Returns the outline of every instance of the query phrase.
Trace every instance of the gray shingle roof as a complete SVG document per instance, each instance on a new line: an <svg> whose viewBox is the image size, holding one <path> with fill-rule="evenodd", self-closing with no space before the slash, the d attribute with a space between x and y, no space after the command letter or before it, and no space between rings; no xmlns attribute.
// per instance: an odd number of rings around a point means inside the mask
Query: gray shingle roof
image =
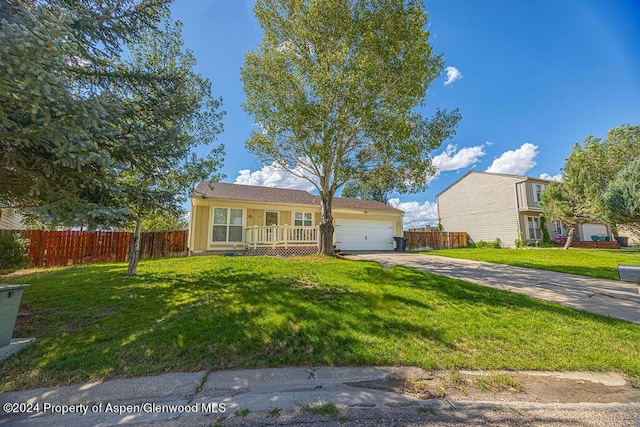
<svg viewBox="0 0 640 427"><path fill-rule="evenodd" d="M200 197L261 202L286 203L320 206L320 197L301 190L286 189L217 182L211 183L202 180L194 191L193 197ZM402 211L378 201L342 198L334 197L332 207L343 208L392 211L402 212Z"/></svg>

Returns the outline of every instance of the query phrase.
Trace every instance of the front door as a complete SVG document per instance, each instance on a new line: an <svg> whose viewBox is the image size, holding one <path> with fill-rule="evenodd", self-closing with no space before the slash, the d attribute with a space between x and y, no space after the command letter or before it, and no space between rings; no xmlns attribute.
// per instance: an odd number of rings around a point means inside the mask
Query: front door
<svg viewBox="0 0 640 427"><path fill-rule="evenodd" d="M279 211L265 211L265 226L272 228L265 228L265 235L263 240L269 242L273 242L278 240L278 231L276 226L280 225L279 224Z"/></svg>
<svg viewBox="0 0 640 427"><path fill-rule="evenodd" d="M266 211L265 214L265 225L268 226L278 225L279 219L279 212L275 211Z"/></svg>

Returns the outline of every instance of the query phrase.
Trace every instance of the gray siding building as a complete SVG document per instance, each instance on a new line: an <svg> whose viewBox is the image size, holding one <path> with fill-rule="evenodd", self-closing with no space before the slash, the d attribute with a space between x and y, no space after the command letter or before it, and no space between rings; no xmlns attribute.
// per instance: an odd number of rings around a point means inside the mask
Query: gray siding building
<svg viewBox="0 0 640 427"><path fill-rule="evenodd" d="M460 232L467 232L473 241L492 241L499 237L505 247L513 247L521 232L527 242L532 243L542 240L542 231L540 202L542 192L551 181L524 176L470 171L436 196L438 209L439 220L445 231ZM552 240L559 235L567 235L560 221L547 221L546 227Z"/></svg>

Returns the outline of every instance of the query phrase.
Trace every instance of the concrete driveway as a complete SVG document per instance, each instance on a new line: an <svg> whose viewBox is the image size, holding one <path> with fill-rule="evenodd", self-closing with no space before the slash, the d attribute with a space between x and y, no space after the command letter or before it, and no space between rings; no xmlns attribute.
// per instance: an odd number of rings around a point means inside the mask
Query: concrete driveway
<svg viewBox="0 0 640 427"><path fill-rule="evenodd" d="M524 294L538 299L555 302L567 306L640 324L640 298L635 284L624 282L534 269L429 255L406 253L382 253L357 253L345 256L345 258L357 260L372 260L387 266L404 266L481 285Z"/></svg>

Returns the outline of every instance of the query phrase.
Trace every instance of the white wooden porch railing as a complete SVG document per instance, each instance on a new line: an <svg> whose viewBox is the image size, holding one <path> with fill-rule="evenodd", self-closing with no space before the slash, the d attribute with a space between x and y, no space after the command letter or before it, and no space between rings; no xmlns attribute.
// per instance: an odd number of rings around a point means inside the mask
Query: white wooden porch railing
<svg viewBox="0 0 640 427"><path fill-rule="evenodd" d="M319 230L318 226L297 226L283 225L279 226L276 225L272 226L256 226L246 227L245 232L245 240L248 247L275 246L286 247L290 246L309 246L318 244L318 238Z"/></svg>

